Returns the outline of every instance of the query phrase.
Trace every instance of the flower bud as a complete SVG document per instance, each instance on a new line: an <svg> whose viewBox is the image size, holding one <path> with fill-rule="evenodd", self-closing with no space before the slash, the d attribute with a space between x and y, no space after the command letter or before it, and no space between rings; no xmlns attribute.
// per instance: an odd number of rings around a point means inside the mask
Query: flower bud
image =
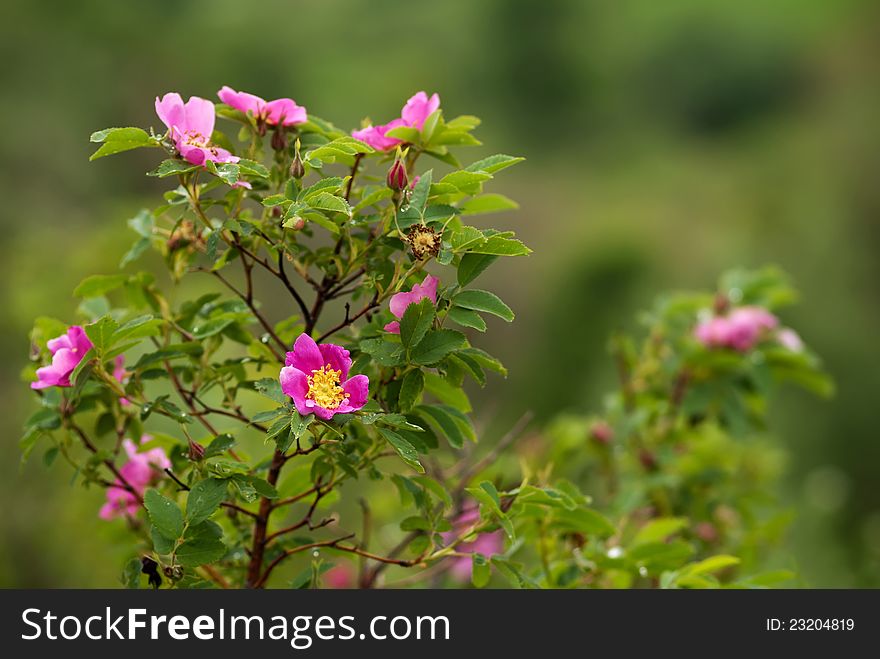
<svg viewBox="0 0 880 659"><path fill-rule="evenodd" d="M301 158L298 149L296 154L291 164L289 171L291 177L298 180L303 178L305 174L305 169L304 164Z"/></svg>
<svg viewBox="0 0 880 659"><path fill-rule="evenodd" d="M190 439L189 444L188 456L190 460L195 462L200 461L204 458L205 447L198 443Z"/></svg>
<svg viewBox="0 0 880 659"><path fill-rule="evenodd" d="M270 143L273 150L278 151L284 151L287 147L287 141L285 131L283 127L278 125L272 135Z"/></svg>
<svg viewBox="0 0 880 659"><path fill-rule="evenodd" d="M305 220L300 216L294 216L290 222L286 227L297 231L303 229L305 226Z"/></svg>
<svg viewBox="0 0 880 659"><path fill-rule="evenodd" d="M614 431L606 421L598 421L590 428L590 438L598 444L605 446L611 443L614 437Z"/></svg>
<svg viewBox="0 0 880 659"><path fill-rule="evenodd" d="M408 184L408 178L406 168L402 161L399 159L395 159L394 163L388 172L386 179L387 186L392 190L398 192L407 188Z"/></svg>

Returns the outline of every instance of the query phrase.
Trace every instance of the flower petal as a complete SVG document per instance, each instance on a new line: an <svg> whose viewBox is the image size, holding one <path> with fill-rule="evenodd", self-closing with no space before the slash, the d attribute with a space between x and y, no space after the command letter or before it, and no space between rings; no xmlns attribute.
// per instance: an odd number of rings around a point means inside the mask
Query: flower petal
<svg viewBox="0 0 880 659"><path fill-rule="evenodd" d="M214 129L215 117L215 112L214 103L206 99L194 96L191 96L184 107L185 113L185 124L177 126L186 133L195 133L201 135L206 139L210 139Z"/></svg>
<svg viewBox="0 0 880 659"><path fill-rule="evenodd" d="M305 108L297 105L292 99L286 98L282 98L268 102L265 107L267 123L274 125L280 124L287 126L304 123L308 120Z"/></svg>
<svg viewBox="0 0 880 659"><path fill-rule="evenodd" d="M330 365L333 370L341 371L341 381L345 381L348 377L348 373L352 363L349 351L343 347L333 344L319 344L318 347L322 356L323 364Z"/></svg>
<svg viewBox="0 0 880 659"><path fill-rule="evenodd" d="M410 291L398 293L392 296L389 302L389 307L393 315L398 318L401 318L409 305L420 301L423 297L417 292Z"/></svg>
<svg viewBox="0 0 880 659"><path fill-rule="evenodd" d="M293 400L297 410L300 414L305 415L311 414L312 410L307 403L312 401L307 401L306 396L309 390L308 377L305 373L293 366L286 366L280 370L280 380L282 391Z"/></svg>
<svg viewBox="0 0 880 659"><path fill-rule="evenodd" d="M256 117L260 117L267 105L265 100L258 96L244 92L238 92L227 86L223 86L218 92L218 97L227 105L244 113L250 112Z"/></svg>
<svg viewBox="0 0 880 659"><path fill-rule="evenodd" d="M184 125L185 121L185 113L183 100L179 94L174 92L167 93L160 99L156 96L155 107L156 113L168 129L172 130L175 126L179 127Z"/></svg>
<svg viewBox="0 0 880 659"><path fill-rule="evenodd" d="M295 367L306 374L310 374L316 370L320 370L324 365L324 360L319 348L313 339L308 335L303 333L295 341L292 358L288 352L287 364Z"/></svg>
<svg viewBox="0 0 880 659"><path fill-rule="evenodd" d="M397 321L391 321L384 326L384 330L391 333L396 334L400 334L400 323Z"/></svg>
<svg viewBox="0 0 880 659"><path fill-rule="evenodd" d="M438 94L433 94L430 99L424 91L419 91L408 100L401 112L401 118L409 125L421 131L427 118L440 107L440 100Z"/></svg>
<svg viewBox="0 0 880 659"><path fill-rule="evenodd" d="M345 413L357 410L363 407L366 403L369 397L369 380L367 375L356 375L342 383L342 388L349 396L345 403L338 408L337 412Z"/></svg>

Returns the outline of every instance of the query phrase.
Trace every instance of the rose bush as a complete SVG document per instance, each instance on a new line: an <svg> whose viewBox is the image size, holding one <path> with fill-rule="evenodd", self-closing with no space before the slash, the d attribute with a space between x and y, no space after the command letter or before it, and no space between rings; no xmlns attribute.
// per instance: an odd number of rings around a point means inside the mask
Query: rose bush
<svg viewBox="0 0 880 659"><path fill-rule="evenodd" d="M121 259L120 272L92 275L76 286L82 325L40 317L32 333L33 363L26 374L41 400L21 439L24 458L43 440L47 465L61 455L83 485L107 490L100 518L132 530L131 558L122 575L127 586L205 587L440 585L504 583L519 587L760 584L760 578L728 572L753 546L756 518L744 510L757 488L755 472L744 469L772 380L786 378L827 389L815 359L792 330L781 328L772 308L791 297L786 284L775 272L734 275L715 299L699 295L669 300L653 314L650 334L640 351L628 340L616 341L622 388L601 418L564 416L543 431L525 429L527 418L488 451L479 448L466 389L507 372L482 348L487 314L511 322L514 312L496 295L473 284L497 259L530 253L511 231L486 228L484 215L517 207L513 201L483 187L522 158L495 154L462 167L457 149L481 144L472 134L481 122L467 115L446 119L438 94L416 93L392 122L345 132L286 97L271 101L224 86L213 101L168 92L154 103L163 132L116 127L93 133L96 159L137 148L153 148L162 159L150 175L170 183L161 204L128 221L138 238ZM163 288L153 273L129 270L151 250L162 258L172 283Z"/></svg>

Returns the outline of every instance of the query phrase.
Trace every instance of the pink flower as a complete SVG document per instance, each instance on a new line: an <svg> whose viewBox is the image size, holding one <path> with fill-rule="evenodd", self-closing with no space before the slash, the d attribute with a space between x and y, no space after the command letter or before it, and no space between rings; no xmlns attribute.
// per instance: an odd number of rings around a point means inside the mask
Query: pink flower
<svg viewBox="0 0 880 659"><path fill-rule="evenodd" d="M113 377L123 385L125 384L129 373L125 370L124 364L125 360L124 355L119 354L114 360L114 364ZM125 398L120 398L119 400L121 405L126 406L131 403Z"/></svg>
<svg viewBox="0 0 880 659"><path fill-rule="evenodd" d="M455 550L464 553L479 553L487 557L503 552L503 534L500 530L494 532L479 534L473 541L459 544ZM445 543L450 543L479 521L479 510L475 504L465 510L453 521L453 530L442 534ZM472 570L472 557L455 557L449 572L456 581L465 582L471 580Z"/></svg>
<svg viewBox="0 0 880 659"><path fill-rule="evenodd" d="M404 292L398 293L391 297L389 305L391 312L396 318L401 319L409 305L420 302L422 299L429 298L436 306L437 298L437 288L440 280L428 274L421 284L415 284L412 288L410 292ZM384 329L391 333L400 334L400 326L398 321L392 321L385 325Z"/></svg>
<svg viewBox="0 0 880 659"><path fill-rule="evenodd" d="M735 308L727 316L715 316L698 324L694 331L695 338L708 347L713 348L725 347L734 349L740 352L746 352L751 349L770 331L778 327L778 318L762 307L750 306Z"/></svg>
<svg viewBox="0 0 880 659"><path fill-rule="evenodd" d="M355 573L352 567L349 563L339 563L327 571L323 576L323 580L327 587L333 589L350 589L355 587L356 577Z"/></svg>
<svg viewBox="0 0 880 659"><path fill-rule="evenodd" d="M106 502L102 507L99 513L100 518L107 520L124 515L131 516L137 513L139 507L138 496L142 496L148 486L158 480L160 470L170 468L172 464L161 447L157 447L144 452L138 452L138 447L131 439L125 439L122 444L128 459L120 468L119 472L123 480L136 491L137 496L125 487L122 480L117 479L114 485L106 490ZM140 442L142 444L151 440L150 435L143 435Z"/></svg>
<svg viewBox="0 0 880 659"><path fill-rule="evenodd" d="M228 151L212 144L210 140L214 129L215 117L214 104L208 100L193 96L184 104L180 95L176 93L167 93L160 99L156 97L155 108L159 117L169 130L170 135L181 157L194 165L202 165L209 160L218 163L236 163L239 159Z"/></svg>
<svg viewBox="0 0 880 659"><path fill-rule="evenodd" d="M353 137L366 143L373 148L380 151L387 151L402 143L402 140L386 136L387 132L394 128L402 126L411 127L421 131L427 118L440 107L440 97L435 93L428 97L424 91L420 91L410 98L401 110L401 117L395 119L388 123L375 126L370 126L352 133Z"/></svg>
<svg viewBox="0 0 880 659"><path fill-rule="evenodd" d="M298 412L302 415L314 414L321 419L328 420L338 413L348 413L360 409L367 402L369 391L369 379L364 374L347 377L352 363L348 350L333 344L317 344L308 334L301 334L295 342L293 351L287 353L285 363L280 373L280 381L283 392L292 398Z"/></svg>
<svg viewBox="0 0 880 659"><path fill-rule="evenodd" d="M297 105L291 98L284 98L268 101L258 96L244 92L238 92L225 85L218 93L219 98L227 105L244 113L250 112L257 121L270 125L277 125L290 126L305 123L307 119L306 108Z"/></svg>
<svg viewBox="0 0 880 659"><path fill-rule="evenodd" d="M793 352L800 352L804 349L804 344L800 336L795 330L788 328L782 328L777 334L777 341L784 347Z"/></svg>
<svg viewBox="0 0 880 659"><path fill-rule="evenodd" d="M401 112L401 117L408 125L421 131L427 118L440 107L440 100L439 96L436 92L429 98L424 91L419 91L407 101Z"/></svg>
<svg viewBox="0 0 880 659"><path fill-rule="evenodd" d="M88 351L92 348L92 344L81 326L70 326L66 334L48 341L47 346L52 355L52 364L36 370L37 381L31 383L31 389L43 389L51 386L70 387L71 383L69 377Z"/></svg>
<svg viewBox="0 0 880 659"><path fill-rule="evenodd" d="M396 119L386 124L376 126L372 126L352 132L352 136L364 142L373 148L380 151L387 151L402 143L402 140L390 137L386 137L386 133L392 129L401 126L406 126L404 119Z"/></svg>

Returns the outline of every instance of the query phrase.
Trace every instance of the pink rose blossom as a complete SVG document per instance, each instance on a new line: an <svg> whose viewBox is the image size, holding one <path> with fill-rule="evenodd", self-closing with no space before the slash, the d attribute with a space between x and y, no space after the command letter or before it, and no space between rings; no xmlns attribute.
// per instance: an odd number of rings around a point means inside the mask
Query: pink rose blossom
<svg viewBox="0 0 880 659"><path fill-rule="evenodd" d="M300 415L313 414L322 419L329 420L336 414L353 412L364 406L368 399L369 381L367 375L348 376L352 361L347 350L335 344L317 344L308 334L301 334L295 342L293 351L287 353L285 363L280 373L281 390L292 399Z"/></svg>
<svg viewBox="0 0 880 659"><path fill-rule="evenodd" d="M52 364L36 370L37 381L31 383L31 389L42 389L52 386L71 387L70 375L82 360L86 353L92 348L92 344L81 326L71 326L65 334L48 341L47 346L52 355Z"/></svg>
<svg viewBox="0 0 880 659"><path fill-rule="evenodd" d="M306 108L297 105L291 98L284 98L268 101L258 96L244 92L237 92L226 85L218 91L218 96L225 104L246 114L250 112L258 122L263 122L269 125L277 125L290 126L305 123L307 119Z"/></svg>
<svg viewBox="0 0 880 659"><path fill-rule="evenodd" d="M136 491L137 496L125 487L122 480L117 479L114 485L108 488L106 492L106 502L102 507L99 513L99 517L106 520L125 515L130 516L136 514L139 507L138 496L142 496L148 486L158 480L160 470L171 468L171 463L161 446L142 452L138 452L138 447L131 439L125 439L122 444L128 459L120 468L119 472L123 480ZM150 435L143 435L140 442L142 444L151 440Z"/></svg>
<svg viewBox="0 0 880 659"><path fill-rule="evenodd" d="M408 126L421 130L428 117L440 107L440 99L437 93L432 94L430 99L424 91L419 91L407 101L401 112L401 118L405 121Z"/></svg>
<svg viewBox="0 0 880 659"><path fill-rule="evenodd" d="M407 125L403 119L396 119L386 124L375 126L370 126L352 133L353 137L364 142L373 148L380 151L387 151L402 143L402 140L390 137L386 137L386 133L394 128Z"/></svg>
<svg viewBox="0 0 880 659"><path fill-rule="evenodd" d="M455 550L464 553L479 553L488 557L503 552L503 534L501 530L492 532L479 534L473 541L459 544ZM442 534L445 543L450 543L480 520L479 508L475 504L465 510L453 521L453 530ZM472 557L454 557L450 573L455 581L463 582L470 581L472 574Z"/></svg>
<svg viewBox="0 0 880 659"><path fill-rule="evenodd" d="M389 305L392 314L398 319L402 318L408 306L412 304L417 303L426 298L430 299L432 303L436 305L437 299L437 288L440 280L428 274L421 284L415 284L412 288L410 292L404 292L398 293L391 297ZM398 321L392 321L385 325L384 329L391 333L400 334L400 326Z"/></svg>
<svg viewBox="0 0 880 659"><path fill-rule="evenodd" d="M706 346L712 348L732 348L740 352L746 352L751 349L764 337L778 326L778 318L762 307L751 306L735 308L727 316L715 316L698 324L694 331L695 338Z"/></svg>
<svg viewBox="0 0 880 659"><path fill-rule="evenodd" d="M211 143L211 136L214 130L215 116L214 104L208 100L193 96L185 104L178 93L167 93L160 99L156 98L155 106L157 114L169 130L170 135L181 157L194 165L202 165L209 160L218 163L236 163L239 159L228 151Z"/></svg>
<svg viewBox="0 0 880 659"><path fill-rule="evenodd" d="M387 132L394 128L402 126L415 128L417 131L422 129L427 118L440 107L440 97L435 93L428 97L424 91L419 91L407 101L401 111L401 116L385 124L367 127L353 132L352 136L366 143L373 148L380 151L387 151L402 143L402 140L386 136Z"/></svg>

